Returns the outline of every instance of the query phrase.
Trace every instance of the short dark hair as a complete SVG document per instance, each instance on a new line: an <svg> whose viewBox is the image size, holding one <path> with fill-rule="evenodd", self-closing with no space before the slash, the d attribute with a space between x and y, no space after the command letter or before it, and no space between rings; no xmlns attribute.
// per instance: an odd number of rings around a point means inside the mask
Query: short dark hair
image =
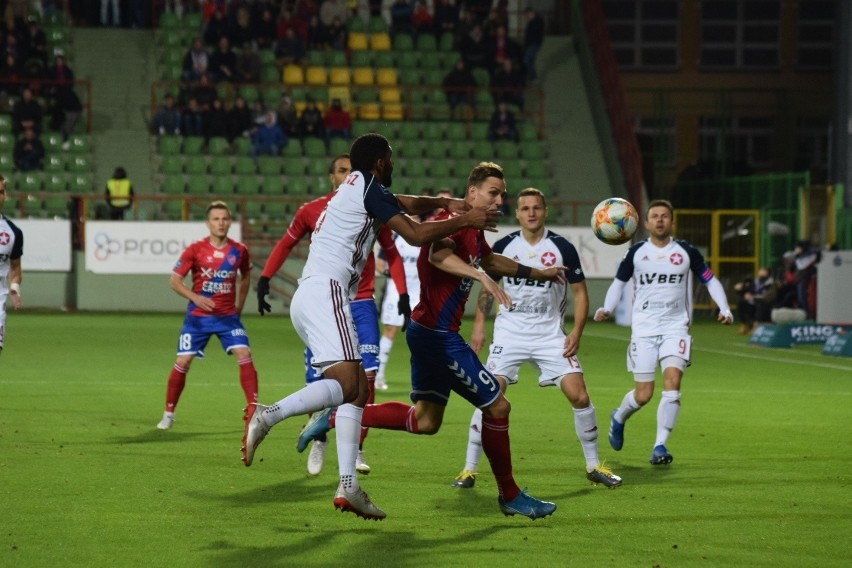
<svg viewBox="0 0 852 568"><path fill-rule="evenodd" d="M221 200L217 200L212 202L207 206L206 211L206 215L209 219L209 214L211 210L218 209L222 209L228 212L228 216L232 216L229 208L225 202Z"/></svg>
<svg viewBox="0 0 852 568"><path fill-rule="evenodd" d="M546 200L543 192L536 188L528 187L519 192L516 199L527 196L535 196L540 198L545 209L547 208Z"/></svg>
<svg viewBox="0 0 852 568"><path fill-rule="evenodd" d="M335 169L335 165L338 160L343 159L351 159L349 154L343 153L345 154L340 154L333 158L329 165L329 174L333 174Z"/></svg>
<svg viewBox="0 0 852 568"><path fill-rule="evenodd" d="M655 199L650 202L647 208L646 215L646 219L648 218L648 214L652 208L657 207L664 207L668 209L670 214L673 215L674 211L673 205L670 201L663 199Z"/></svg>
<svg viewBox="0 0 852 568"><path fill-rule="evenodd" d="M368 172L374 169L378 160L385 158L391 150L389 142L383 135L376 133L367 133L358 137L353 143L350 149L350 157L352 169Z"/></svg>
<svg viewBox="0 0 852 568"><path fill-rule="evenodd" d="M467 183L467 187L477 185L489 177L494 177L505 180L503 170L501 166L493 162L481 162L472 169L468 177Z"/></svg>
<svg viewBox="0 0 852 568"><path fill-rule="evenodd" d="M127 173L125 169L120 166L115 168L113 175L114 180L115 179L126 179L127 177Z"/></svg>

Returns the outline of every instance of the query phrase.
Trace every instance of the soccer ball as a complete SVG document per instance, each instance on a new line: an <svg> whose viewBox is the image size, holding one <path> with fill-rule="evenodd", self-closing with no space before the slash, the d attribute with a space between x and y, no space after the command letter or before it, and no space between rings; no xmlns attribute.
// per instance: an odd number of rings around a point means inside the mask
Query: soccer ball
<svg viewBox="0 0 852 568"><path fill-rule="evenodd" d="M594 210L591 220L591 226L596 237L606 244L617 245L627 242L634 236L639 224L639 217L637 211L631 203L621 198L608 198L599 203Z"/></svg>

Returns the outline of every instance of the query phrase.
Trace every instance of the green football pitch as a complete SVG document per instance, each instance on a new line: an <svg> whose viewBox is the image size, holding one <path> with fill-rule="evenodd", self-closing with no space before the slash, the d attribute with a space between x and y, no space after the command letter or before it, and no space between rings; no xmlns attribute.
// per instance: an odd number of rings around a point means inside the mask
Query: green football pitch
<svg viewBox="0 0 852 568"><path fill-rule="evenodd" d="M516 479L534 495L558 503L554 516L534 521L501 515L486 459L475 488L461 491L449 486L463 464L470 407L457 395L451 400L441 433L430 437L373 429L364 445L372 471L361 483L389 517L376 523L335 511L331 503L337 483L335 451L329 452L325 470L317 478L306 475L306 454L294 451L302 417L279 423L260 447L251 469L240 462L243 399L235 365L212 340L206 359L194 362L172 431L157 431L182 315L11 313L7 320L6 349L0 359L0 566L401 566L848 566L852 555L852 443L852 360L822 356L817 346L772 350L751 347L734 330L707 320L693 326L693 363L683 382L683 411L668 448L676 458L669 467L649 466L659 396L627 423L625 449L615 453L605 440L609 415L632 384L624 358L629 331L611 324L588 323L580 354L599 421L601 455L625 483L613 491L588 484L569 406L557 389L539 389L530 367L508 394L513 405L511 435ZM245 317L260 378L260 401L271 403L298 389L303 381L302 347L287 317ZM388 391L378 393L378 400L408 400L407 348L401 336L392 352Z"/></svg>

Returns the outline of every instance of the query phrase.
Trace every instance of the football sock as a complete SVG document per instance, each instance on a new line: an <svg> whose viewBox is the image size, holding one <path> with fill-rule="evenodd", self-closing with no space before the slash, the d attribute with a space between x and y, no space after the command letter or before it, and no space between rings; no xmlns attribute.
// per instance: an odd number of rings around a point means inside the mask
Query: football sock
<svg viewBox="0 0 852 568"><path fill-rule="evenodd" d="M615 419L622 424L626 422L628 418L638 411L641 407L635 399L635 390L630 390L624 397L619 407L615 413Z"/></svg>
<svg viewBox="0 0 852 568"><path fill-rule="evenodd" d="M246 358L238 361L240 381L247 403L256 403L258 399L258 376L251 357Z"/></svg>
<svg viewBox="0 0 852 568"><path fill-rule="evenodd" d="M265 423L270 426L292 416L307 414L330 407L342 405L344 399L342 388L337 381L330 379L322 379L306 385L298 391L277 402L263 412L262 417Z"/></svg>
<svg viewBox="0 0 852 568"><path fill-rule="evenodd" d="M676 424L681 406L680 395L680 391L663 391L661 397L657 413L657 430L655 446L666 444L671 433Z"/></svg>
<svg viewBox="0 0 852 568"><path fill-rule="evenodd" d="M481 458L482 452L482 411L477 408L474 412L470 421L466 460L464 470L475 472L478 471L478 464Z"/></svg>
<svg viewBox="0 0 852 568"><path fill-rule="evenodd" d="M385 336L382 336L379 343L379 353L378 357L379 363L379 368L376 377L379 380L384 380L385 376L386 366L389 359L389 356L393 346L393 341Z"/></svg>
<svg viewBox="0 0 852 568"><path fill-rule="evenodd" d="M174 412L182 392L185 386L186 376L188 372L188 367L183 367L175 363L169 376L167 386L166 411L170 412Z"/></svg>
<svg viewBox="0 0 852 568"><path fill-rule="evenodd" d="M338 407L336 415L336 436L339 471L342 482L346 476L356 476L355 463L358 451L358 440L360 433L363 409L350 404L343 404ZM358 487L357 480L354 480L354 488Z"/></svg>
<svg viewBox="0 0 852 568"><path fill-rule="evenodd" d="M490 463L497 484L500 497L505 501L512 501L519 495L520 489L514 479L512 470L511 451L509 437L509 418L494 418L483 415L482 420L482 445L484 452Z"/></svg>
<svg viewBox="0 0 852 568"><path fill-rule="evenodd" d="M575 430L582 447L586 463L586 468L589 472L600 464L598 452L598 431L595 408L591 403L588 407L580 409L573 408Z"/></svg>
<svg viewBox="0 0 852 568"><path fill-rule="evenodd" d="M373 404L375 400L375 371L370 371L366 373L368 384L369 389L369 393L368 398L366 404L369 405ZM369 428L362 425L360 437L359 442L359 447L362 446L369 432Z"/></svg>
<svg viewBox="0 0 852 568"><path fill-rule="evenodd" d="M391 401L379 404L367 405L364 409L362 425L367 427L394 430L403 430L411 433L418 434L419 432L413 406L400 402Z"/></svg>

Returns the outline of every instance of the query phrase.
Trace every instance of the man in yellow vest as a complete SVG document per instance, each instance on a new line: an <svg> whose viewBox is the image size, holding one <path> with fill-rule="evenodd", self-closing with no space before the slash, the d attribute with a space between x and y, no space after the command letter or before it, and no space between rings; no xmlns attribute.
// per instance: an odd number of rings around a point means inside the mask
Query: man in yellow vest
<svg viewBox="0 0 852 568"><path fill-rule="evenodd" d="M126 170L122 167L117 167L114 172L112 178L108 180L106 187L106 199L109 206L111 220L123 220L125 211L131 207L134 193L131 182L127 177Z"/></svg>

